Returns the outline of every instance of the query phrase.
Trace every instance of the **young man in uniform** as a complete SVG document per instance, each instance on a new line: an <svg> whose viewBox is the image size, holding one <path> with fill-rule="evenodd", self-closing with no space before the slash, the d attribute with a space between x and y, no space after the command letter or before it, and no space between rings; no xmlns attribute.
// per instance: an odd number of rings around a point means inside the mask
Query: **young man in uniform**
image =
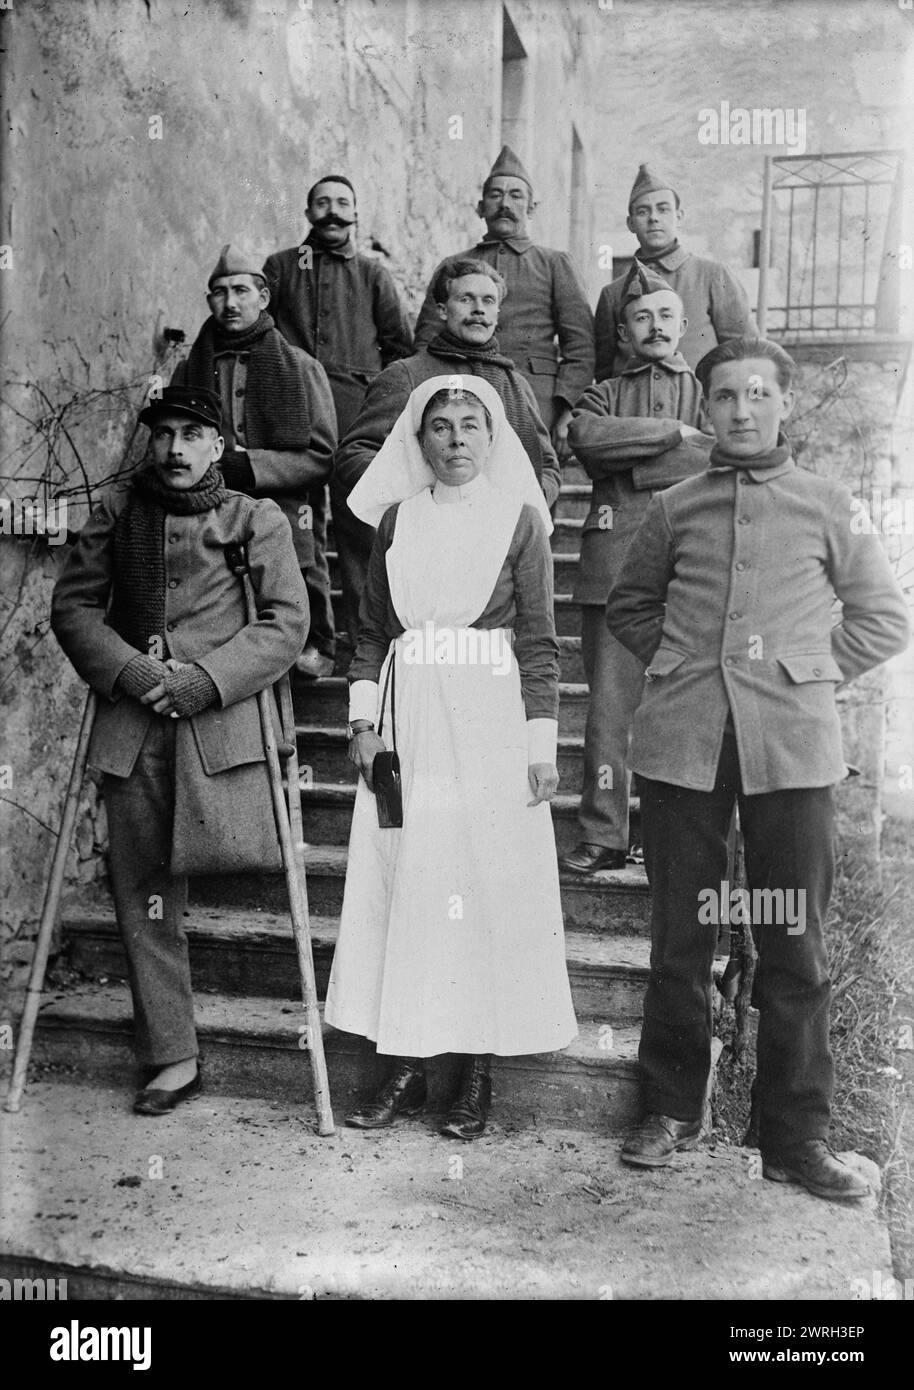
<svg viewBox="0 0 914 1390"><path fill-rule="evenodd" d="M745 290L730 269L722 262L693 255L682 247L678 238L684 215L680 197L669 181L642 163L630 194L627 225L638 241L637 259L658 275L681 297L689 324L680 344L680 351L690 369L716 344L744 334L755 334L756 327ZM604 287L599 297L595 317L596 355L596 380L600 382L622 370L629 355L626 344L619 339L621 296L626 277L618 277Z"/></svg>
<svg viewBox="0 0 914 1390"><path fill-rule="evenodd" d="M756 1092L763 1174L773 1181L799 1183L819 1197L842 1200L866 1196L869 1185L827 1145L834 1072L829 1041L830 984L824 930L835 865L833 786L846 775L835 690L904 649L910 636L905 599L877 535L858 530L859 505L844 484L797 467L780 429L793 406L793 361L780 345L742 337L717 346L697 367L716 441L707 471L654 497L608 599L606 620L614 636L647 666L644 696L634 718L631 765L639 779L645 859L652 895L652 949L640 1049L645 1119L626 1139L621 1158L634 1166L659 1167L698 1142L711 1057L711 970L726 889L727 837L734 802L738 801L758 958L754 995L759 1009ZM833 623L834 600L842 602L841 619Z"/></svg>

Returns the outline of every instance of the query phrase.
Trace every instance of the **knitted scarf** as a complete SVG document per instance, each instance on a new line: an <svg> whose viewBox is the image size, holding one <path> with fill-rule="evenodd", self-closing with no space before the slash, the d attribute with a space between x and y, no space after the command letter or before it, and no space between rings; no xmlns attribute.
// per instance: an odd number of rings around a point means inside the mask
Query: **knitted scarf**
<svg viewBox="0 0 914 1390"><path fill-rule="evenodd" d="M518 436L532 463L537 479L541 479L543 462L540 441L530 407L518 384L518 373L513 360L501 353L494 335L485 345L467 344L445 329L429 342L427 350L430 354L448 361L468 361L472 372L491 384L502 399L507 420Z"/></svg>
<svg viewBox="0 0 914 1390"><path fill-rule="evenodd" d="M222 353L249 353L244 414L247 447L283 450L306 448L311 434L311 413L309 391L301 356L276 329L272 316L264 310L250 328L237 333L224 332L212 317L205 322L186 360L186 383L220 391L215 356Z"/></svg>
<svg viewBox="0 0 914 1390"><path fill-rule="evenodd" d="M790 447L783 435L779 434L777 443L774 448L763 454L750 458L731 455L717 443L712 449L709 461L709 468L726 469L724 468L762 470L776 467L784 463L791 455Z"/></svg>
<svg viewBox="0 0 914 1390"><path fill-rule="evenodd" d="M165 519L168 514L198 514L218 506L229 496L217 466L211 465L198 483L187 490L174 489L163 483L153 469L146 469L134 478L129 502L115 523L113 540L114 554L111 625L129 643L145 655L150 653L149 639L154 636L161 638L163 658L167 653L165 634L165 584L164 535Z"/></svg>
<svg viewBox="0 0 914 1390"><path fill-rule="evenodd" d="M639 246L636 256L636 260L644 265L655 265L662 261L667 257L680 249L680 244L678 239L661 251L655 252L646 251Z"/></svg>

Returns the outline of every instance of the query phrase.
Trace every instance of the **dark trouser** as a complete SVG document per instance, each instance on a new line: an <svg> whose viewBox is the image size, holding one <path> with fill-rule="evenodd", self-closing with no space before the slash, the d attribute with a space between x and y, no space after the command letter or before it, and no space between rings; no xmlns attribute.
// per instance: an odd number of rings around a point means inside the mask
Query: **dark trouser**
<svg viewBox="0 0 914 1390"><path fill-rule="evenodd" d="M700 1119L710 1066L712 1029L711 970L718 933L719 913L702 910L711 889L718 898L727 867L727 835L734 799L738 799L749 889L783 889L787 905L805 891L805 930L800 932L778 912L769 923L754 917L758 954L754 999L759 1008L756 1091L759 1107L760 1146L764 1152L780 1144L826 1137L833 1084L833 1066L829 1043L830 982L823 930L834 875L833 796L831 788L789 790L749 796L742 792L735 737L726 732L714 789L705 793L639 777L646 868L652 891L652 952L639 1057L646 1108L687 1122Z"/></svg>
<svg viewBox="0 0 914 1390"><path fill-rule="evenodd" d="M356 518L349 508L345 493L331 483L331 507L335 538L339 560L344 612L347 631L353 650L357 644L359 626L358 617L359 607L366 580L368 563L375 534L374 529Z"/></svg>
<svg viewBox="0 0 914 1390"><path fill-rule="evenodd" d="M327 536L328 492L326 484L308 491L308 502L311 508L312 531L315 557L313 563L302 571L307 588L311 615L308 642L314 645L322 654L333 657L336 650L336 639L331 597L331 585L329 568L326 556Z"/></svg>
<svg viewBox="0 0 914 1390"><path fill-rule="evenodd" d="M187 896L187 879L169 873L175 794L175 727L170 719L154 717L132 773L126 778L105 775L104 794L109 830L109 866L117 919L125 949L134 1011L135 1051L138 1064L160 1067L197 1055L188 949L183 917Z"/></svg>
<svg viewBox="0 0 914 1390"><path fill-rule="evenodd" d="M631 777L627 765L631 721L642 695L644 680L644 664L616 640L606 627L604 606L582 605L582 658L590 695L585 734L583 781L579 820L582 841L628 852L629 846L629 797Z"/></svg>

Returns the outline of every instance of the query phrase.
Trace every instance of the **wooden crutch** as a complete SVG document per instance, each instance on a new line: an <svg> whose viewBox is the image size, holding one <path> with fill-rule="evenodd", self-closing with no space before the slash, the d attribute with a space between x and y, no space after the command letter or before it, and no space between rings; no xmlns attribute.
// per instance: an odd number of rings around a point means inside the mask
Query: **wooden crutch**
<svg viewBox="0 0 914 1390"><path fill-rule="evenodd" d="M261 690L257 697L274 813L279 839L299 968L306 1021L306 1039L310 1056L319 1132L323 1137L335 1134L310 935L310 926L304 868L298 763L289 679L286 673L278 683L285 745L283 752L287 775L288 805L283 795L282 776L271 708L271 695L268 689ZM248 622L256 622L257 612L244 546L234 545L227 548L226 555L231 571L240 577L244 591Z"/></svg>
<svg viewBox="0 0 914 1390"><path fill-rule="evenodd" d="M11 1083L5 1102L7 1112L18 1112L23 1093L53 933L57 920L67 858L73 835L79 797L86 767L89 743L97 707L97 695L90 688L86 699L69 780L39 927L20 1026Z"/></svg>

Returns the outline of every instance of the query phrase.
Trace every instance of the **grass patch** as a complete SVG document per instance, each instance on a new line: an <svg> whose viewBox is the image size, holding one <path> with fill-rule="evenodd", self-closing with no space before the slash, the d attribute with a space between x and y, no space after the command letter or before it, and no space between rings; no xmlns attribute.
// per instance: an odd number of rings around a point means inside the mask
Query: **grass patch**
<svg viewBox="0 0 914 1390"><path fill-rule="evenodd" d="M906 1187L907 1161L900 1141L906 1092L896 1050L898 1031L896 1011L914 985L914 967L902 908L903 890L897 884L885 889L869 867L849 873L839 868L826 926L832 980L831 1039L835 1063L835 1093L832 1111L831 1141L835 1150L853 1150L874 1160L884 1172L885 1192L897 1176ZM748 1122L750 1089L754 1071L754 1056L739 1065L728 1050L734 1033L734 1013L731 1005L722 1004L716 1030L724 1045L712 1102L713 1135L723 1142L740 1144Z"/></svg>

